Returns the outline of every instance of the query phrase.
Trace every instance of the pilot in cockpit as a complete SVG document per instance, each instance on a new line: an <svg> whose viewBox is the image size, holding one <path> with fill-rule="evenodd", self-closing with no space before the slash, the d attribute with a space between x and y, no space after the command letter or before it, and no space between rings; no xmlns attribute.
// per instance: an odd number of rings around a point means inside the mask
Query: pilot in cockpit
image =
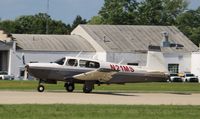
<svg viewBox="0 0 200 119"><path fill-rule="evenodd" d="M78 64L76 59L69 59L68 61L68 65L71 66L77 66L77 64Z"/></svg>

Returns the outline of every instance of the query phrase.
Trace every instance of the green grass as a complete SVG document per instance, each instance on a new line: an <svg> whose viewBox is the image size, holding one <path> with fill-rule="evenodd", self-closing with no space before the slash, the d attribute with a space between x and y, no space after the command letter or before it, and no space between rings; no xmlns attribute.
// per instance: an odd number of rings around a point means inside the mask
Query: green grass
<svg viewBox="0 0 200 119"><path fill-rule="evenodd" d="M181 106L163 105L159 106L141 105L66 105L56 104L54 105L0 105L0 118L3 119L57 119L199 119L200 115L200 106Z"/></svg>
<svg viewBox="0 0 200 119"><path fill-rule="evenodd" d="M0 119L38 119L36 118L43 119L113 119L111 118L118 119L199 119L200 115L200 106L192 106L188 105L186 106L164 105L150 106L152 105L78 105L62 104L40 105L25 105L27 104L21 105L0 105ZM106 92L104 91L113 92L171 92L184 92L200 93L200 84L196 83L132 83L134 84L118 85L110 85L94 86L97 88L93 91L99 91ZM6 81L0 80L0 90L21 90L26 91L35 90L38 84L38 81ZM57 90L61 90L65 91L63 85L65 84L61 82L56 85L45 84L47 91ZM76 87L77 90L81 90L83 85L77 84Z"/></svg>
<svg viewBox="0 0 200 119"><path fill-rule="evenodd" d="M113 85L115 84L109 85L103 85L99 86L95 85L95 90L93 91L99 91L119 92L181 92L196 93L200 93L200 84L198 83L131 83L133 84L117 85ZM10 81L0 80L0 90L30 90L35 91L38 85L38 81ZM62 90L65 91L63 82L59 82L57 85L49 84L45 84L46 91L58 90ZM82 91L82 84L76 84L76 90L80 91L81 89Z"/></svg>

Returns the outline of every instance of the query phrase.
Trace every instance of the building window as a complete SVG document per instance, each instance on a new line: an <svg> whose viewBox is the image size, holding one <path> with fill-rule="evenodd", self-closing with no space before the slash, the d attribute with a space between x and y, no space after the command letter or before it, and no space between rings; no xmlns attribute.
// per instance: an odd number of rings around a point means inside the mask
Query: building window
<svg viewBox="0 0 200 119"><path fill-rule="evenodd" d="M24 76L25 71L23 69L22 71L21 69L20 74L21 77Z"/></svg>
<svg viewBox="0 0 200 119"><path fill-rule="evenodd" d="M179 64L168 64L168 71L171 73L179 73Z"/></svg>
<svg viewBox="0 0 200 119"><path fill-rule="evenodd" d="M127 63L127 65L139 66L138 65L140 64L136 63Z"/></svg>

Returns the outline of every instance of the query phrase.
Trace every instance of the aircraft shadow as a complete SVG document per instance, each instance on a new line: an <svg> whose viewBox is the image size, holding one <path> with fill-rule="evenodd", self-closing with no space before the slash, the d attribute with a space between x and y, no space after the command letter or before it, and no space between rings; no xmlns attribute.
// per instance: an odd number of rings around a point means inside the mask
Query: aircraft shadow
<svg viewBox="0 0 200 119"><path fill-rule="evenodd" d="M92 92L88 94L98 94L105 95L109 95L122 96L137 96L139 95L135 95L127 93L123 93L111 92Z"/></svg>
<svg viewBox="0 0 200 119"><path fill-rule="evenodd" d="M179 92L175 92L173 93L169 93L169 94L182 95L193 95L190 93Z"/></svg>
<svg viewBox="0 0 200 119"><path fill-rule="evenodd" d="M125 92L94 92L96 91L90 93L86 93L88 95L93 94L102 95L106 95L121 96L138 96L140 95L135 95L131 93ZM186 92L165 92L166 94L169 93L167 94L181 95L192 95L192 93ZM71 93L66 91L60 90L50 90L52 91L47 91L45 92L52 93L64 93L62 94ZM84 93L82 93L84 92L77 90L79 91L70 92L73 93L79 93L86 94Z"/></svg>
<svg viewBox="0 0 200 119"><path fill-rule="evenodd" d="M85 93L89 95L90 94L95 94L99 95L97 94L102 95L108 95L121 96L137 96L139 95L134 95L130 93L123 93L119 92L121 93L115 92L93 92L89 93ZM69 93L69 92L59 90L55 90L53 91L52 89L51 91L47 91L45 92L52 93L66 93L64 94ZM85 94L81 91L76 91L74 92L71 93L81 93Z"/></svg>

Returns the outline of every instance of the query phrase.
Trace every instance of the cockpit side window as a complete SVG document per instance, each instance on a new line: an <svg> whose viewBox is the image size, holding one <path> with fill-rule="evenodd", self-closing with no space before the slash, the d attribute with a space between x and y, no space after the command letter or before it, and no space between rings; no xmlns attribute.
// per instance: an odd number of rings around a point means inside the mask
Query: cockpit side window
<svg viewBox="0 0 200 119"><path fill-rule="evenodd" d="M67 63L66 65L71 66L77 66L78 64L78 63L77 59L69 59L68 58Z"/></svg>
<svg viewBox="0 0 200 119"><path fill-rule="evenodd" d="M99 68L100 66L101 65L97 62L85 60L80 60L79 65L80 67L93 68Z"/></svg>
<svg viewBox="0 0 200 119"><path fill-rule="evenodd" d="M57 60L54 62L60 65L63 65L65 61L65 58L62 58Z"/></svg>

